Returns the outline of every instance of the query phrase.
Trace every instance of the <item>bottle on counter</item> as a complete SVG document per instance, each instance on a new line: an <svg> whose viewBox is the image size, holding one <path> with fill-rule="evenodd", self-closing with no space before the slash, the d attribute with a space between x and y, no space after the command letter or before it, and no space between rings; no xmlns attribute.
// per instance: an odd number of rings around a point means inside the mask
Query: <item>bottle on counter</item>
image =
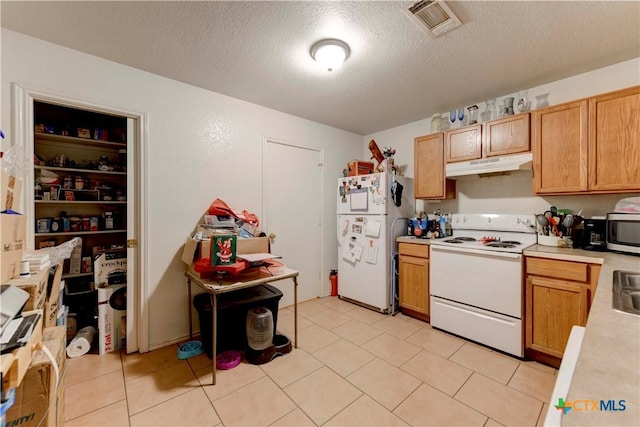
<svg viewBox="0 0 640 427"><path fill-rule="evenodd" d="M445 215L441 215L439 219L440 229L440 237L447 237L446 228L447 219Z"/></svg>
<svg viewBox="0 0 640 427"><path fill-rule="evenodd" d="M413 236L414 234L413 220L412 219L408 219L407 234L409 236Z"/></svg>

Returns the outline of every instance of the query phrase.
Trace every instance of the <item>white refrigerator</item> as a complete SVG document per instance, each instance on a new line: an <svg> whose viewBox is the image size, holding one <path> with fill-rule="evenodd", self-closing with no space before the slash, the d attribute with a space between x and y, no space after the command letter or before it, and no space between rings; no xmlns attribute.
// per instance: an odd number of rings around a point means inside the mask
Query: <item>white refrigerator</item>
<svg viewBox="0 0 640 427"><path fill-rule="evenodd" d="M395 303L394 256L396 252L396 238L407 233L407 219L415 216L415 203L413 187L413 179L384 173L338 178L337 199L338 276L338 293L341 298L353 301L384 313L390 312Z"/></svg>

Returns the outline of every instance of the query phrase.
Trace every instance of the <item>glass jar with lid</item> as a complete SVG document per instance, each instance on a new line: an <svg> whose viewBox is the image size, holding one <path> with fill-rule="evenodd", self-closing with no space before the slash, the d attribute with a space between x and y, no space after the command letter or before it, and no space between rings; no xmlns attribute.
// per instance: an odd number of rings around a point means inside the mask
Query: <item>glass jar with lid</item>
<svg viewBox="0 0 640 427"><path fill-rule="evenodd" d="M469 125L478 123L478 107L477 105L474 105L467 107L468 113L468 123Z"/></svg>

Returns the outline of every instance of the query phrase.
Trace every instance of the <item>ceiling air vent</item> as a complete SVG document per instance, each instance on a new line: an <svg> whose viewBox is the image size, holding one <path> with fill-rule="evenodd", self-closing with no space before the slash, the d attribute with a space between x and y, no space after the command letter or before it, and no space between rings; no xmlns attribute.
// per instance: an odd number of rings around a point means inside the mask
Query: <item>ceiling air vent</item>
<svg viewBox="0 0 640 427"><path fill-rule="evenodd" d="M407 13L430 37L435 38L440 36L461 25L461 21L459 19L443 1L423 0L415 3L407 9Z"/></svg>

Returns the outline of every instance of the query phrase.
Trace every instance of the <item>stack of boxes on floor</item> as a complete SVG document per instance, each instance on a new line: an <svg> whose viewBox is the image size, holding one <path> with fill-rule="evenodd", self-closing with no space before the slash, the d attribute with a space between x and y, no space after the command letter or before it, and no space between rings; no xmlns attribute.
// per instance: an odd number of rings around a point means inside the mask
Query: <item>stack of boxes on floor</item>
<svg viewBox="0 0 640 427"><path fill-rule="evenodd" d="M32 339L27 346L2 355L3 376L2 381L2 392L3 396L13 390L14 402L4 415L5 426L21 425L21 427L62 425L64 401L64 369L66 338L66 326L56 326L61 308L61 284L62 264L52 265L45 259L36 259L32 268L27 268L24 262L21 270L21 262L24 258L26 217L15 210L19 205L19 179L3 174L1 195L2 203L0 217L1 229L0 272L2 284L9 284L21 288L29 293L29 298L22 313L37 310L42 314L42 321L38 322L32 334ZM30 345L39 350L32 351L24 351ZM45 354L44 347L51 353L51 359Z"/></svg>
<svg viewBox="0 0 640 427"><path fill-rule="evenodd" d="M97 287L98 299L98 351L100 355L115 351L126 346L126 289L127 254L126 249L106 250L96 256L94 262L94 281Z"/></svg>

